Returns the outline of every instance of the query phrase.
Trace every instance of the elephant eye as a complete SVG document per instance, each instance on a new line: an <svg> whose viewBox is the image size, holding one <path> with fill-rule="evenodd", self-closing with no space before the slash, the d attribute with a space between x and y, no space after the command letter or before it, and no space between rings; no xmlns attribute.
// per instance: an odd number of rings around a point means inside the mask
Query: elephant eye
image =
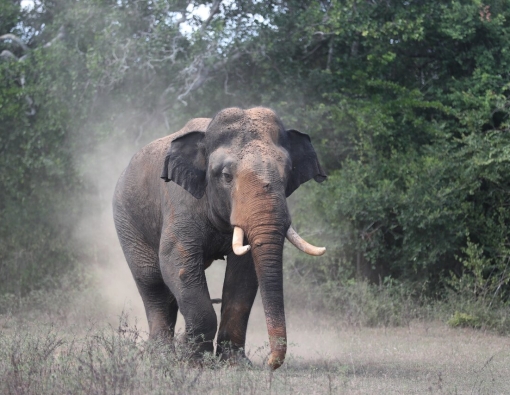
<svg viewBox="0 0 510 395"><path fill-rule="evenodd" d="M229 183L232 181L233 177L231 174L224 171L223 173L222 171L222 176L225 181Z"/></svg>

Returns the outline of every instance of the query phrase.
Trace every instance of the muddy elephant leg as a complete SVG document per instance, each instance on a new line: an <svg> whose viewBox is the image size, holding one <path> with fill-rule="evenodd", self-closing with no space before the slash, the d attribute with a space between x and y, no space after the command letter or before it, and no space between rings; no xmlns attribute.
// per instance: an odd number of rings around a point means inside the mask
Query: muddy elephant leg
<svg viewBox="0 0 510 395"><path fill-rule="evenodd" d="M223 289L222 297L221 318L217 341L217 345L216 354L220 356L224 360L231 358L246 358L244 353L247 328L249 317L258 288L258 283L255 271L253 260L250 253L240 256L230 253L227 258L227 264Z"/></svg>
<svg viewBox="0 0 510 395"><path fill-rule="evenodd" d="M177 299L177 303L185 321L187 341L194 344L192 355L192 359L198 359L202 357L205 352L214 352L213 342L217 329L217 319L216 314L212 305L206 281L204 269L204 263L201 257L201 253L196 255L196 260L188 256L184 259L181 253L173 251L170 255L160 254L161 270L165 282Z"/></svg>

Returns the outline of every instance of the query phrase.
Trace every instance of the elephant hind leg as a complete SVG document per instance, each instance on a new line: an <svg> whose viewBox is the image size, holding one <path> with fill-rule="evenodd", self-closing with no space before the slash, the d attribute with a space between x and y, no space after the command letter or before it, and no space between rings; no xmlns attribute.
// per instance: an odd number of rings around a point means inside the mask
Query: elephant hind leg
<svg viewBox="0 0 510 395"><path fill-rule="evenodd" d="M163 280L159 266L159 259L157 250L145 242L143 238L134 231L127 232L119 231L119 226L117 226L119 238L127 262L130 268L136 284L143 301L149 326L149 338L153 339L157 338L170 339L174 336L175 326L177 318L178 308L176 299Z"/></svg>
<svg viewBox="0 0 510 395"><path fill-rule="evenodd" d="M149 326L149 338L154 339L169 340L173 338L176 324L178 309L177 301L161 278L160 281L148 283L137 281L137 286L141 295L144 305Z"/></svg>

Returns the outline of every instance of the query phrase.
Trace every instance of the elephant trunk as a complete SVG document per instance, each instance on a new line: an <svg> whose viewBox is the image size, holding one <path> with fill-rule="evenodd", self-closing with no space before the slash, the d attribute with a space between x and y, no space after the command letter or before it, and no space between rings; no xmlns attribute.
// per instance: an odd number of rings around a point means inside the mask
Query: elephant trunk
<svg viewBox="0 0 510 395"><path fill-rule="evenodd" d="M287 338L284 306L283 289L283 275L282 266L283 244L285 236L285 229L278 229L265 226L263 229L254 229L248 232L248 240L252 246L252 253L261 294L267 325L271 353L267 364L274 370L281 366L285 358L287 346Z"/></svg>
<svg viewBox="0 0 510 395"><path fill-rule="evenodd" d="M251 171L239 171L238 177L233 196L230 222L234 226L233 249L235 253L247 250L248 246L243 244L244 235L250 247L258 281L265 314L271 351L268 363L272 369L277 369L283 362L286 354L287 342L283 292L283 269L282 264L284 243L286 234L291 222L284 191L278 182L279 176L269 172L262 176Z"/></svg>

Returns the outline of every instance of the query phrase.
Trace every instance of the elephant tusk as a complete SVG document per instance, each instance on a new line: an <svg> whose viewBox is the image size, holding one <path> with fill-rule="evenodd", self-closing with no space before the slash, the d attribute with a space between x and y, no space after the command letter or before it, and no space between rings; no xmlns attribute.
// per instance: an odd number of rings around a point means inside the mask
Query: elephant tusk
<svg viewBox="0 0 510 395"><path fill-rule="evenodd" d="M323 247L317 247L310 244L300 237L298 233L290 226L287 232L286 237L295 247L304 252L310 255L315 256L320 256L324 254L327 248Z"/></svg>
<svg viewBox="0 0 510 395"><path fill-rule="evenodd" d="M236 255L243 255L250 251L251 247L250 245L243 245L244 237L244 232L241 228L236 226L234 229L232 244L232 246L233 250Z"/></svg>

